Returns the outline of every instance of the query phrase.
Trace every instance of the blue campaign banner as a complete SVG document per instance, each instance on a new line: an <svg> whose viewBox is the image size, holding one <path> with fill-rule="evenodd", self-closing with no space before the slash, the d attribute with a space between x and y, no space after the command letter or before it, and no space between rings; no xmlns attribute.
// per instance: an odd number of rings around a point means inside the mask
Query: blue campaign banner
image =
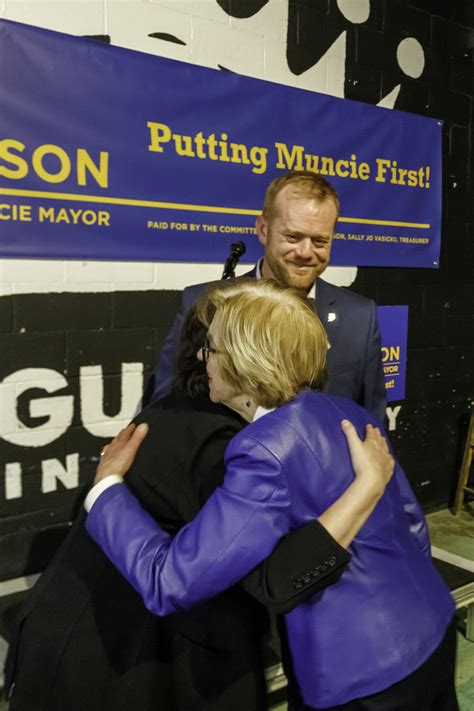
<svg viewBox="0 0 474 711"><path fill-rule="evenodd" d="M340 193L342 208L334 239L332 259L333 265L371 265L438 267L440 243L441 199L441 125L440 121L153 56L4 20L0 22L0 115L1 119L0 188L0 256L19 257L185 261L224 261L232 241L244 239L249 262L261 254L254 227L268 182L288 170L310 169L327 177Z"/></svg>
<svg viewBox="0 0 474 711"><path fill-rule="evenodd" d="M405 395L407 349L408 306L383 306L377 307L377 315L381 333L382 356L387 402L404 399Z"/></svg>

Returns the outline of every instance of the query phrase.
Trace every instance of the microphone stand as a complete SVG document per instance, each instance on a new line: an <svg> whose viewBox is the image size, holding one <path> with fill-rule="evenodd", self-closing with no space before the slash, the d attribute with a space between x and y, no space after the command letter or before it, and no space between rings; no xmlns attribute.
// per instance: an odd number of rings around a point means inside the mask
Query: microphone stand
<svg viewBox="0 0 474 711"><path fill-rule="evenodd" d="M241 257L245 254L246 250L245 244L241 241L230 244L231 247L229 256L224 263L224 267L222 275L222 280L233 278L235 277L235 269Z"/></svg>

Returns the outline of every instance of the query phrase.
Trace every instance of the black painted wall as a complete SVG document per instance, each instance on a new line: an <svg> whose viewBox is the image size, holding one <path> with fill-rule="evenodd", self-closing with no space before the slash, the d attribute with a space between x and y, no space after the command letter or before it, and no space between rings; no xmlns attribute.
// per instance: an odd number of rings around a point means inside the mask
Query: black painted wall
<svg viewBox="0 0 474 711"><path fill-rule="evenodd" d="M402 87L394 108L439 118L444 121L443 142L443 219L440 269L360 269L353 289L385 305L404 303L409 305L407 392L392 439L397 453L426 509L445 507L452 498L455 489L467 428L470 402L474 399L474 135L473 112L474 80L474 3L469 0L461 2L444 2L438 0L387 1L370 5L377 9L368 22L349 33L345 92L348 97L375 103L399 82ZM426 61L424 72L419 79L411 80L393 66L394 47L406 36L416 37L424 49Z"/></svg>

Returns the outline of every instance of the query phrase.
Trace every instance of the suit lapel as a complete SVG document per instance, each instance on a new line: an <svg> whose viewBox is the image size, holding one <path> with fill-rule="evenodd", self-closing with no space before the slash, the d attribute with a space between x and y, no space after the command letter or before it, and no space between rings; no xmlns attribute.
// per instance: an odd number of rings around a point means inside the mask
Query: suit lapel
<svg viewBox="0 0 474 711"><path fill-rule="evenodd" d="M328 335L329 340L332 344L336 340L339 323L339 316L337 302L337 289L323 280L318 278L316 284L316 290L315 309ZM256 278L257 265L255 265L252 270L238 277L239 279Z"/></svg>
<svg viewBox="0 0 474 711"><path fill-rule="evenodd" d="M337 291L321 279L318 279L316 285L316 311L327 333L330 343L333 344L337 338L338 327L340 321L337 302Z"/></svg>
<svg viewBox="0 0 474 711"><path fill-rule="evenodd" d="M244 279L256 278L256 273L257 269L256 264L250 271L246 273L241 275L239 278Z"/></svg>

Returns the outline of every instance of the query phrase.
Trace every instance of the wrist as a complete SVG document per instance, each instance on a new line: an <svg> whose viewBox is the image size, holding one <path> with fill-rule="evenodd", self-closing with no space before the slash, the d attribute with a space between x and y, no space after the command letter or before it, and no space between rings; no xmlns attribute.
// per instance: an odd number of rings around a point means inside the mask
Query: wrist
<svg viewBox="0 0 474 711"><path fill-rule="evenodd" d="M94 483L87 495L84 502L84 507L87 512L89 512L97 500L106 489L118 484L123 484L123 478L119 475L112 474L108 476L100 479L100 481Z"/></svg>
<svg viewBox="0 0 474 711"><path fill-rule="evenodd" d="M363 477L358 477L354 480L353 485L358 492L366 499L372 500L375 503L381 498L384 493L386 485L386 482L381 481L380 478L369 476L366 471Z"/></svg>
<svg viewBox="0 0 474 711"><path fill-rule="evenodd" d="M101 472L97 471L92 485L95 486L102 481L111 477L115 477L120 479L123 484L124 479L122 475L117 472L117 468L114 470L112 469L109 471L106 470Z"/></svg>

